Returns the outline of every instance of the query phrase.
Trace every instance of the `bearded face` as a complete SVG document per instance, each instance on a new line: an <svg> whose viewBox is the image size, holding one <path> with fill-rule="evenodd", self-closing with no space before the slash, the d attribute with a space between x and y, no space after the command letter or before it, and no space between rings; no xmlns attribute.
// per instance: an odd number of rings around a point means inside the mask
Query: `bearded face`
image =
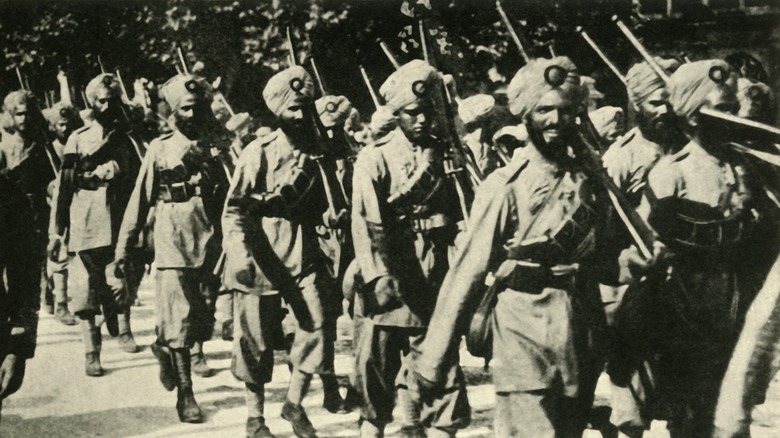
<svg viewBox="0 0 780 438"><path fill-rule="evenodd" d="M102 87L97 90L92 104L92 108L95 120L102 126L107 127L112 125L121 119L122 115L121 102L119 96L111 90L105 87Z"/></svg>
<svg viewBox="0 0 780 438"><path fill-rule="evenodd" d="M649 95L646 100L636 107L636 121L639 128L645 138L659 144L666 145L679 139L682 135L678 127L676 117L669 103L666 89L660 88Z"/></svg>
<svg viewBox="0 0 780 438"><path fill-rule="evenodd" d="M567 140L576 129L576 116L578 105L574 98L568 93L561 92L560 90L555 89L549 91L541 97L538 104L526 117L526 124L532 137L536 137L535 145L542 154L552 158L565 156L567 149Z"/></svg>
<svg viewBox="0 0 780 438"><path fill-rule="evenodd" d="M174 112L174 116L176 127L182 134L191 139L196 139L201 136L201 132L209 126L209 113L211 109L204 99L200 99L192 93L189 93L182 97L178 103Z"/></svg>

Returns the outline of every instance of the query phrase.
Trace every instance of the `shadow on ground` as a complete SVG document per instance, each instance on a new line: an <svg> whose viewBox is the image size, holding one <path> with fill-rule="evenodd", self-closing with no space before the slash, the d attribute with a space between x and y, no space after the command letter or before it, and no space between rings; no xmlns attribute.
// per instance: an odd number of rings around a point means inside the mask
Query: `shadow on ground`
<svg viewBox="0 0 780 438"><path fill-rule="evenodd" d="M0 437L26 438L55 437L127 437L155 431L179 423L174 409L161 409L157 407L135 407L108 410L63 416L50 416L25 419L15 415L3 416L0 426Z"/></svg>

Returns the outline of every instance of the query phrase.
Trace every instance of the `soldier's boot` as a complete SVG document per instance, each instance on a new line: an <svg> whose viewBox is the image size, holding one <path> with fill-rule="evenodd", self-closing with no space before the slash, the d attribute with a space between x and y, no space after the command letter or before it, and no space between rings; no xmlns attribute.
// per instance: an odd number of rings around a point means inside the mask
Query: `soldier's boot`
<svg viewBox="0 0 780 438"><path fill-rule="evenodd" d="M171 391L176 388L177 378L172 361L170 350L166 347L160 345L156 343L151 344L150 348L153 354L157 358L160 368L159 379L163 386L167 391Z"/></svg>
<svg viewBox="0 0 780 438"><path fill-rule="evenodd" d="M85 356L85 372L87 376L94 377L102 376L104 372L100 362L100 355L102 344L102 336L99 328L94 324L94 317L81 321L81 331L86 353Z"/></svg>
<svg viewBox="0 0 780 438"><path fill-rule="evenodd" d="M246 383L246 403L248 415L246 425L246 438L275 438L265 423L264 412L264 386Z"/></svg>
<svg viewBox="0 0 780 438"><path fill-rule="evenodd" d="M323 384L323 407L332 414L345 414L350 412L350 411L345 401L340 394L337 380L335 374L326 374L320 376Z"/></svg>
<svg viewBox="0 0 780 438"><path fill-rule="evenodd" d="M368 420L364 418L360 418L359 422L360 428L360 438L384 438L384 425L375 424Z"/></svg>
<svg viewBox="0 0 780 438"><path fill-rule="evenodd" d="M135 341L131 329L130 322L131 312L129 306L124 312L118 315L118 330L119 334L118 341L120 348L127 353L135 353L139 351L138 346Z"/></svg>
<svg viewBox="0 0 780 438"><path fill-rule="evenodd" d="M295 436L299 438L317 438L316 430L308 418L303 407L299 404L295 404L288 400L283 406L281 413L281 417L291 423Z"/></svg>
<svg viewBox="0 0 780 438"><path fill-rule="evenodd" d="M173 363L177 378L177 403L176 405L177 413L181 422L192 423L199 423L204 420L203 414L194 397L192 386L191 372L190 353L188 349L170 349Z"/></svg>
<svg viewBox="0 0 780 438"><path fill-rule="evenodd" d="M190 350L192 372L197 376L207 378L213 376L215 372L209 367L204 355L202 347L202 342L196 342Z"/></svg>
<svg viewBox="0 0 780 438"><path fill-rule="evenodd" d="M66 279L64 273L60 272L57 272L52 274L51 278L54 298L56 302L55 317L63 324L67 326L72 326L77 324L75 317L70 312L67 304Z"/></svg>

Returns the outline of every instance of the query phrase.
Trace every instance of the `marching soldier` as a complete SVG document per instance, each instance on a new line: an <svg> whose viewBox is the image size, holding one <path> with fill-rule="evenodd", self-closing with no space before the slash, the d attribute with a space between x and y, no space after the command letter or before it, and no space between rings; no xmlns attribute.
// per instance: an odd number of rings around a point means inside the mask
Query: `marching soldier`
<svg viewBox="0 0 780 438"><path fill-rule="evenodd" d="M495 433L499 437L542 436L580 436L585 423L583 408L577 404L578 386L585 386L579 346L583 344L586 304L597 292L587 282L601 210L593 183L569 153L576 127L576 117L586 95L575 66L565 57L532 60L518 71L508 87L509 110L524 122L530 137L526 146L517 152L509 165L496 171L478 188L465 238L444 281L425 339L413 364L421 385L439 389L449 367L448 357L457 351L463 333L480 301L490 304L483 310L492 331L493 377L496 392ZM488 272L496 273L487 297L479 297Z"/></svg>
<svg viewBox="0 0 780 438"><path fill-rule="evenodd" d="M247 435L255 437L272 436L264 420L264 385L270 381L273 368L273 349L281 343L273 336L280 324L280 294L293 310L298 324L290 354L292 374L281 416L292 423L294 433L300 437L316 437L316 433L301 404L314 374L332 374L332 363L327 363L328 349L333 347L335 323L327 298L335 287L327 271L315 230L327 208L319 169L315 160L321 152L312 124L314 87L312 77L300 66L294 66L272 76L262 92L267 107L279 118L280 128L248 145L239 158L223 218L224 246L226 254L225 287L234 290L234 309L233 374L246 384L246 399L248 412Z"/></svg>
<svg viewBox="0 0 780 438"><path fill-rule="evenodd" d="M491 95L480 94L463 99L458 105L458 112L467 132L463 139L479 169L483 175L490 175L498 166L498 158L491 144L493 132L489 125L495 105L495 100Z"/></svg>
<svg viewBox="0 0 780 438"><path fill-rule="evenodd" d="M83 124L76 109L71 105L61 102L56 104L51 108L43 111L49 125L49 129L53 136L52 146L60 164L64 154L65 145L70 135ZM51 292L47 291L47 300L49 293L53 293L53 299L55 307L54 314L61 323L69 326L76 325L77 321L68 309L67 280L67 258L63 261L47 260L47 270L50 280ZM51 181L49 190L53 196L54 181ZM52 199L48 198L50 204Z"/></svg>
<svg viewBox="0 0 780 438"><path fill-rule="evenodd" d="M321 249L325 255L328 273L332 280L334 287L329 290L334 293L322 298L329 300L325 307L331 310L329 317L334 324L341 313L343 297L338 286L342 284L347 268L354 258L354 249L350 232L349 201L352 192L353 158L353 150L351 138L345 129L345 125L353 109L349 100L343 96L326 95L316 100L315 104L327 149L326 158L318 161L329 206L323 216L323 224L317 227ZM339 387L334 370L335 349L332 343L336 340L335 325L331 337L326 341L332 344L325 347L326 374L321 374L324 396L323 406L331 413L347 413L350 407L346 405L339 392Z"/></svg>
<svg viewBox="0 0 780 438"><path fill-rule="evenodd" d="M626 197L633 208L637 208L640 204L648 173L661 157L674 152L681 146L682 134L677 127L677 119L670 105L665 83L646 61L633 65L626 75L626 85L631 104L635 114L637 126L609 147L603 156L603 164L617 187ZM621 250L631 245L626 233L610 236L606 257L613 261L602 275L600 289L608 323L618 337L616 341L626 343L612 345L607 367L613 386L611 390L612 421L625 436L641 436L650 425L654 413L649 410L653 402L651 382L639 373L639 367L652 367L650 354L630 354L630 343L638 343L640 339L627 339L628 328L616 326L616 315L628 286L619 284L617 259ZM681 65L675 59L655 59L669 75ZM637 320L625 319L631 324ZM620 230L617 226L609 230Z"/></svg>
<svg viewBox="0 0 780 438"><path fill-rule="evenodd" d="M79 318L86 352L85 372L89 376L103 376L103 369L100 362L102 338L96 315L103 314L110 335L119 337L120 348L127 352L137 352L137 348L130 327L129 304L116 301L106 279L105 269L114 259L114 247L124 211L140 164L135 144L129 136L121 101L121 90L117 80L112 74L100 74L87 85L86 94L95 118L93 123L73 133L65 146L62 168L57 180L49 231L49 257L53 260L63 260L62 252L69 254L67 289L72 298L72 311Z"/></svg>
<svg viewBox="0 0 780 438"><path fill-rule="evenodd" d="M433 94L441 79L436 69L418 59L403 66L389 77L379 90L388 106L393 112L398 125L396 129L361 151L355 164L352 209L352 228L356 257L366 286L358 298L364 318L356 355L355 380L363 400L359 430L362 437L382 437L386 425L392 421L395 382L402 365L402 355L420 348L448 262L447 255L458 231L457 222L462 219L455 184L444 172L445 145L430 135L434 108ZM469 422L469 406L456 354L449 357L444 373L446 392L423 398L405 369L401 377L417 409L420 423L404 425L409 433L422 433L421 428L426 426L428 436L452 436Z"/></svg>
<svg viewBox="0 0 780 438"><path fill-rule="evenodd" d="M640 211L647 218L661 241L674 256L666 264L657 259L648 262L639 256L633 246L620 255L622 276L638 278L644 273L651 275L651 266L664 273L643 292L652 295L657 306L652 328L662 339L658 347L657 387L668 414L671 437L710 437L719 383L723 377L748 305L753 299L778 251L778 227L776 209L766 197L751 163L725 146L723 140L729 133L710 123L700 111L706 108L734 114L738 109L736 78L727 64L719 59L684 64L668 79L669 100L675 112L682 120L684 133L689 142L677 152L662 158L649 173Z"/></svg>
<svg viewBox="0 0 780 438"><path fill-rule="evenodd" d="M0 408L3 399L20 389L24 377L26 361L34 356L40 301L40 276L45 246L45 232L49 211L46 201L48 183L54 178L54 171L49 159L45 134L46 126L35 97L30 91L21 90L10 93L4 100L3 108L11 124L3 133L0 149L0 216L0 270L7 281L0 281Z"/></svg>
<svg viewBox="0 0 780 438"><path fill-rule="evenodd" d="M116 253L116 265L121 278L128 253L146 222L150 209L154 207L154 230L157 300L157 339L151 349L160 362L160 380L167 391L177 387L177 413L182 422L198 423L204 419L193 394L190 351L194 343L210 339L213 328L213 315L209 309L202 289L212 273L220 252L221 235L220 218L228 186L221 164L212 155L211 131L218 125L209 107L211 95L210 86L202 79L189 75L177 75L163 86L162 93L172 111L172 132L153 141L145 158L126 211L118 241Z"/></svg>

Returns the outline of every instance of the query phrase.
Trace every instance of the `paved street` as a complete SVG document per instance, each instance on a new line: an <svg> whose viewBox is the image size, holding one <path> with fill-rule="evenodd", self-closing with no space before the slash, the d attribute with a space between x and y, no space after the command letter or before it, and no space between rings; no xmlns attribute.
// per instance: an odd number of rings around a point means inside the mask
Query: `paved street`
<svg viewBox="0 0 780 438"><path fill-rule="evenodd" d="M196 397L207 417L205 424L193 425L180 423L175 412L175 392L166 392L157 379L158 366L148 347L154 338L154 333L151 283L147 279L141 292L142 307L133 307L133 322L137 342L145 348L137 354L128 354L119 350L115 341L104 334L102 362L107 374L99 379L84 376L84 357L78 327L65 327L45 313L41 316L37 354L30 364L23 388L4 404L0 437L18 438L27 437L243 437L246 413L243 386L230 374L230 343L215 339L207 343L205 349L210 365L218 371L212 378L193 377ZM458 435L464 437L491 437L493 394L488 373L482 370L482 360L464 356L462 362L469 381L469 395L474 417L471 426ZM341 415L330 414L321 407L322 391L319 379L315 379L312 389L304 404L321 437L357 437L357 414ZM279 437L293 437L289 424L279 418L289 376L283 355L278 353L273 382L266 387L266 415L270 429ZM780 437L780 387L776 380L769 394L767 404L757 409L754 437ZM341 320L336 369L344 381L351 370L347 319ZM393 436L398 427L395 423L388 431L388 436ZM585 437L599 437L599 433L587 430ZM663 432L652 437L665 436Z"/></svg>

